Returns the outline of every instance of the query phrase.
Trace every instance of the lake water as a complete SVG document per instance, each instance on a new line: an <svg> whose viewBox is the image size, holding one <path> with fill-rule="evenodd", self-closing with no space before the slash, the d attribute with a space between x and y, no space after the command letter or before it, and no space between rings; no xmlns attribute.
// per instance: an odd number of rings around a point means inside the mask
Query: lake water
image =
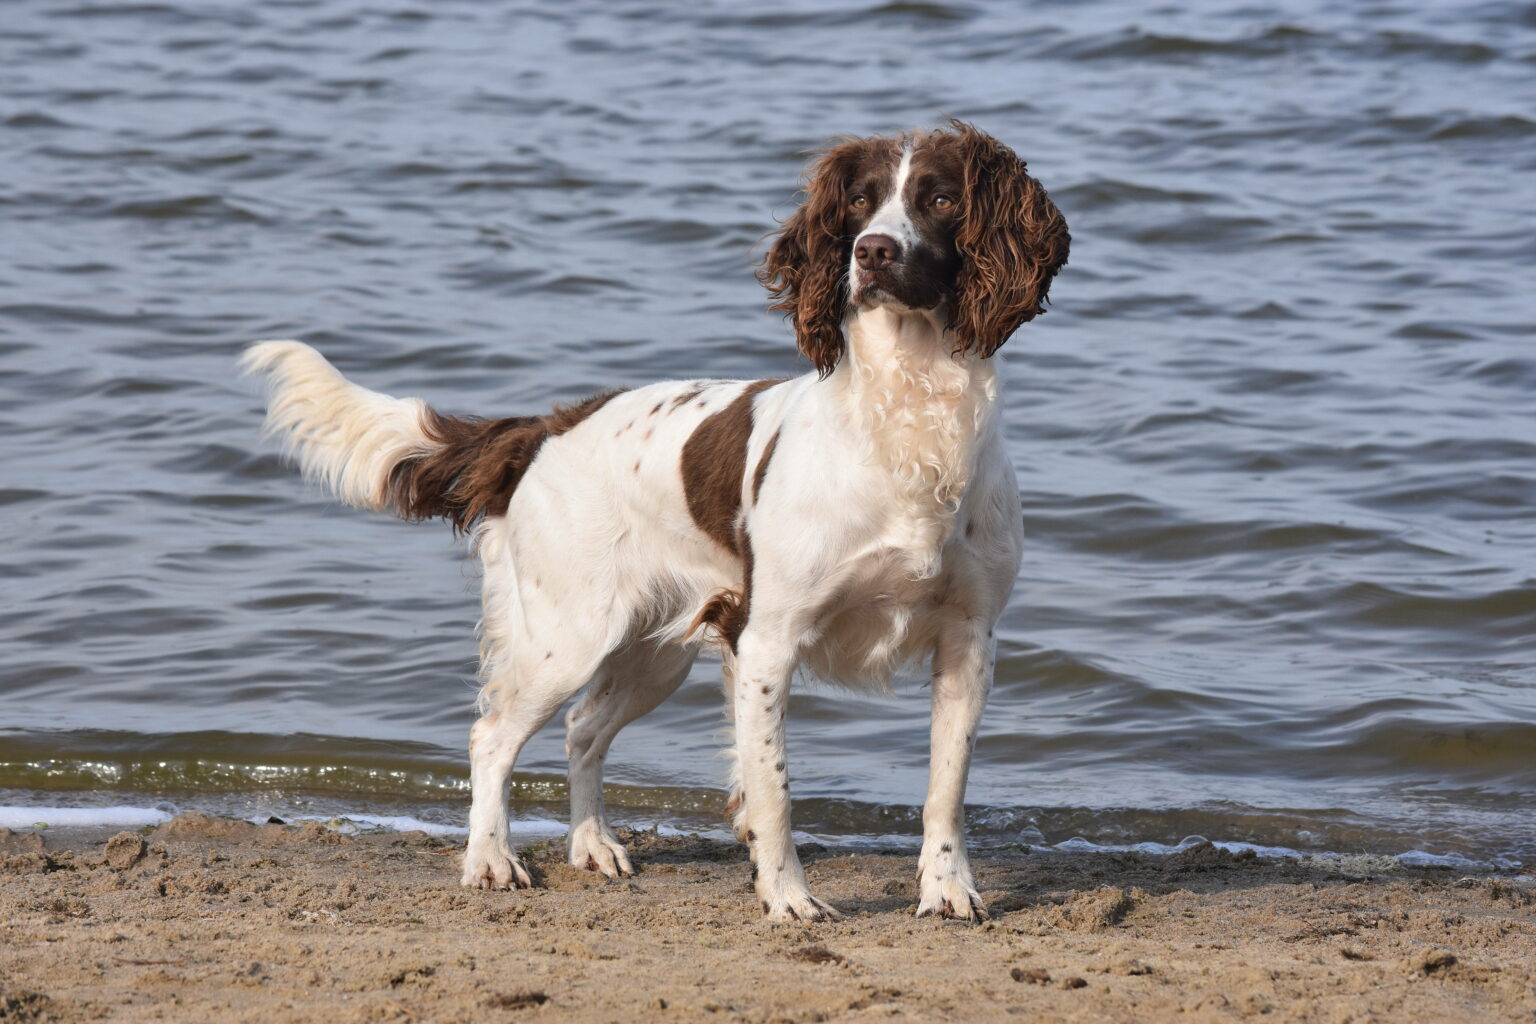
<svg viewBox="0 0 1536 1024"><path fill-rule="evenodd" d="M790 337L750 274L764 235L789 211L805 156L828 138L968 118L1020 150L1070 220L1075 246L1049 312L1004 348L1006 434L1023 493L1028 541L969 793L974 834L984 843L1175 843L1189 834L1308 850L1426 853L1500 864L1536 859L1536 232L1536 6L1526 3L985 4L290 2L8 0L0 45L0 803L37 808L170 804L249 814L366 811L461 825L467 804L466 731L472 716L477 582L445 529L346 510L297 478L259 435L261 400L232 370L243 344L264 337L303 337L369 387L426 397L444 411L507 414L660 378L798 373ZM926 769L926 692L913 680L888 701L801 686L790 711L797 826L843 838L916 834ZM615 816L629 823L718 824L724 771L716 665L702 662L676 699L620 736L609 765ZM564 814L562 735L554 725L533 742L518 772L518 814L530 822Z"/></svg>

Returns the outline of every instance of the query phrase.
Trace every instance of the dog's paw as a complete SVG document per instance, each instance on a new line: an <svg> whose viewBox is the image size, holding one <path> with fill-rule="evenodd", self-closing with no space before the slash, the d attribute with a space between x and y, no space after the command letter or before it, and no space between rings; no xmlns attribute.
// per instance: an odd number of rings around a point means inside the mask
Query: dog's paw
<svg viewBox="0 0 1536 1024"><path fill-rule="evenodd" d="M461 883L463 887L497 890L531 888L533 883L530 875L516 855L506 848L478 848L472 843L465 856Z"/></svg>
<svg viewBox="0 0 1536 1024"><path fill-rule="evenodd" d="M969 866L963 856L958 858L946 849L930 859L926 854L920 863L918 874L920 899L916 917L936 916L972 921L983 921L990 919L975 888Z"/></svg>
<svg viewBox="0 0 1536 1024"><path fill-rule="evenodd" d="M572 866L597 872L610 879L633 876L634 870L624 847L606 826L592 821L586 821L572 829L568 842L568 859Z"/></svg>
<svg viewBox="0 0 1536 1024"><path fill-rule="evenodd" d="M810 895L808 891L785 891L759 899L763 915L771 920L783 922L802 921L838 921L843 919L843 915L830 905Z"/></svg>

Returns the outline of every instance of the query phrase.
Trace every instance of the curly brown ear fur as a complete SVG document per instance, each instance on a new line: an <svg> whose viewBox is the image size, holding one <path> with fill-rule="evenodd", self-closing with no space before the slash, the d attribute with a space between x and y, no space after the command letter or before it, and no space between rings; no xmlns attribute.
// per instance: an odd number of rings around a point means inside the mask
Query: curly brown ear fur
<svg viewBox="0 0 1536 1024"><path fill-rule="evenodd" d="M799 350L814 363L822 377L829 376L841 359L845 343L841 329L849 301L847 275L850 241L846 231L848 189L863 159L877 140L852 140L831 148L816 163L808 176L805 201L784 224L757 275L774 300L768 308L784 311L793 324Z"/></svg>
<svg viewBox="0 0 1536 1024"><path fill-rule="evenodd" d="M1025 163L1009 148L964 122L951 121L953 145L958 147L964 173L964 205L956 241L962 260L951 323L959 352L974 352L983 357L991 357L1020 325L1043 312L1051 281L1068 257L1070 242L1066 221L1040 184L1027 173Z"/></svg>

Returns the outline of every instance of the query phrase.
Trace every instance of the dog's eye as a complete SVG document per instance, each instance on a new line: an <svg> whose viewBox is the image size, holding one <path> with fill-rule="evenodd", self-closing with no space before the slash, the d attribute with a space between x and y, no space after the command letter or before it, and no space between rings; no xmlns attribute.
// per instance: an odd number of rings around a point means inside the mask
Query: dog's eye
<svg viewBox="0 0 1536 1024"><path fill-rule="evenodd" d="M851 200L851 206L856 209L862 210L867 208L869 204L868 197L861 195L855 195Z"/></svg>
<svg viewBox="0 0 1536 1024"><path fill-rule="evenodd" d="M952 208L955 204L952 198L943 194L937 194L931 199L931 203L934 208L941 210L946 210Z"/></svg>

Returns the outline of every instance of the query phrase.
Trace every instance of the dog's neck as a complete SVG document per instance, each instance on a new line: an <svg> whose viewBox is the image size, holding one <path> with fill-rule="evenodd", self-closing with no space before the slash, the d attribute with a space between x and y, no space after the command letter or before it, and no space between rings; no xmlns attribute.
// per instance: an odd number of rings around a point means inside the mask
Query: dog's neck
<svg viewBox="0 0 1536 1024"><path fill-rule="evenodd" d="M829 382L842 388L850 427L866 443L876 462L894 476L898 492L912 502L912 512L928 520L946 537L973 473L979 437L992 427L997 384L994 362L966 354L954 355L954 339L945 329L941 311L898 311L883 306L853 311L845 323L846 357Z"/></svg>

